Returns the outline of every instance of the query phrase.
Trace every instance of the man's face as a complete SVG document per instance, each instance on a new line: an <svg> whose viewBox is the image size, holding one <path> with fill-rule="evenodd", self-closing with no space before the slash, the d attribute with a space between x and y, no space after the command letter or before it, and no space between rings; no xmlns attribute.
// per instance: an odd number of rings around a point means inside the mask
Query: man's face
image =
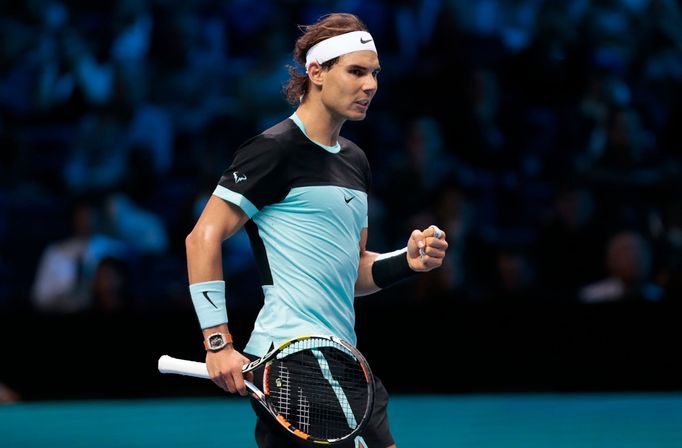
<svg viewBox="0 0 682 448"><path fill-rule="evenodd" d="M380 69L379 61L376 53L372 51L358 51L341 56L338 62L331 67L325 74L321 97L323 103L336 119L361 120L365 118L370 103L377 90L377 76Z"/></svg>

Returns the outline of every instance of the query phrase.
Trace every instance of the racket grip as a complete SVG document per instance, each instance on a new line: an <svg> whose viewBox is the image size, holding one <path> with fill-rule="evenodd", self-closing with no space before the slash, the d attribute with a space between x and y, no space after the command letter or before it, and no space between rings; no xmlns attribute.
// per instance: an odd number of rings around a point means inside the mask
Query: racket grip
<svg viewBox="0 0 682 448"><path fill-rule="evenodd" d="M205 363L198 362L174 358L167 355L162 355L158 361L158 371L165 374L176 374L200 378L208 379L210 378Z"/></svg>
<svg viewBox="0 0 682 448"><path fill-rule="evenodd" d="M162 355L158 361L158 369L160 373L169 374L176 374L205 379L210 379L205 363L198 362L175 358L167 355ZM244 380L245 384L252 393L257 397L263 397L263 393L254 385L250 381ZM243 371L247 370L245 365Z"/></svg>

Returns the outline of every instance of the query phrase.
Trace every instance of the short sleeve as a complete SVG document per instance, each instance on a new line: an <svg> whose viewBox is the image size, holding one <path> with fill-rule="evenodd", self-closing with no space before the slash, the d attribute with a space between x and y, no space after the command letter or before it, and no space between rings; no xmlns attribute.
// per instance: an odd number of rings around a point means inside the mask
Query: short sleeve
<svg viewBox="0 0 682 448"><path fill-rule="evenodd" d="M238 149L230 166L223 174L213 194L239 207L251 218L264 206L278 202L286 196L286 189L284 159L284 153L279 144L273 139L261 135L247 142Z"/></svg>

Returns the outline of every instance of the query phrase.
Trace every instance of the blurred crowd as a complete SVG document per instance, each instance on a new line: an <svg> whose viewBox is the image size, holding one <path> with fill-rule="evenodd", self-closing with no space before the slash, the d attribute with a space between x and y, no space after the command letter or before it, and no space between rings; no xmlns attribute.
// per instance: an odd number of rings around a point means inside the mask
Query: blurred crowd
<svg viewBox="0 0 682 448"><path fill-rule="evenodd" d="M0 309L66 312L190 307L183 241L240 142L292 114L282 92L299 24L311 23L326 12L355 12L366 22L376 41L382 66L379 92L364 123L347 123L342 133L365 149L373 169L368 249L381 252L403 247L411 230L436 223L447 232L450 248L445 266L394 292L400 301L446 300L476 303L667 301L679 298L682 274L682 9L676 0L477 0L252 1L246 0L114 0L106 2L44 0L0 1ZM241 233L225 242L225 270L231 306L259 306L259 284L247 237Z"/></svg>

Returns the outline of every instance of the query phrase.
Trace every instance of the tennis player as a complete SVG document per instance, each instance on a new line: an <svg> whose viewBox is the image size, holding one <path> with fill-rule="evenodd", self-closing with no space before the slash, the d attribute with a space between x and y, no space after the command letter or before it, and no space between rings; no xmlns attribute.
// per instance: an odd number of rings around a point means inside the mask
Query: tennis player
<svg viewBox="0 0 682 448"><path fill-rule="evenodd" d="M445 233L436 226L413 231L403 249L381 255L367 250L370 168L364 152L354 143L339 135L344 122L363 120L377 91L380 65L375 41L359 18L353 15L336 13L325 16L313 24L302 28L303 33L295 43L294 58L307 69L305 75L293 69L286 88L287 98L298 107L292 115L273 127L248 140L239 147L230 166L224 173L186 242L191 297L205 338L207 368L214 382L225 391L247 395L242 366L287 339L306 334L333 334L356 345L354 297L370 294L420 272L425 272L441 266L448 246ZM258 265L264 294L264 303L243 354L234 348L228 327L226 308L226 286L223 279L221 243L243 227L247 230ZM382 447L395 446L388 424L387 411L388 393L377 379L376 401L372 418L357 446ZM259 447L291 447L292 439L281 426L262 416L257 404L256 438Z"/></svg>

